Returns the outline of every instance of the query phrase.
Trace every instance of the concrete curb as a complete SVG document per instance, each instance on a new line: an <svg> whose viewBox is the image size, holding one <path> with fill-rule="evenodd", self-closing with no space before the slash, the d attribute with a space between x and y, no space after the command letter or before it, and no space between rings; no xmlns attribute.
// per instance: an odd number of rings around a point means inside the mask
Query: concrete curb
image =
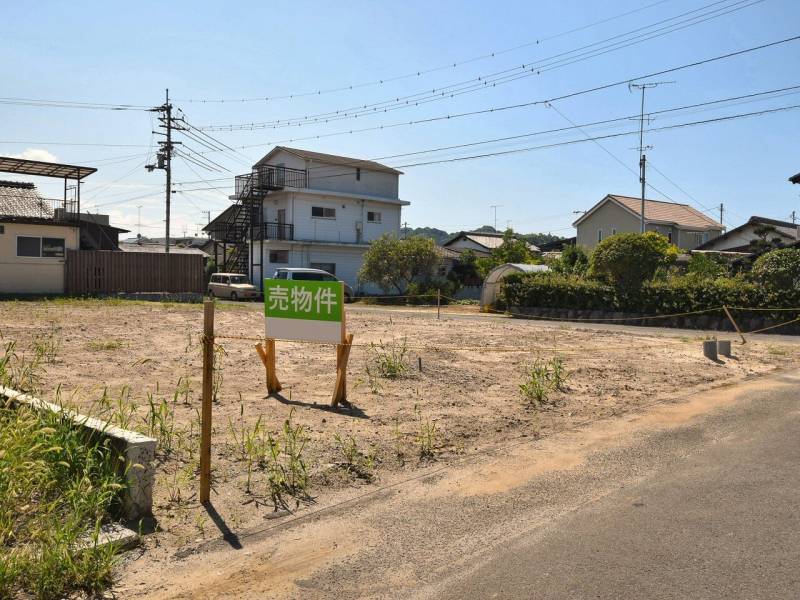
<svg viewBox="0 0 800 600"><path fill-rule="evenodd" d="M12 389L0 386L0 397L5 397L14 404L25 405L37 410L48 411L62 415L72 421L77 426L87 430L91 433L109 438L113 446L123 459L122 472L126 478L128 486L123 498L123 515L126 520L133 522L152 514L152 495L155 476L154 461L157 441L139 433L115 427L99 419L87 416Z"/></svg>

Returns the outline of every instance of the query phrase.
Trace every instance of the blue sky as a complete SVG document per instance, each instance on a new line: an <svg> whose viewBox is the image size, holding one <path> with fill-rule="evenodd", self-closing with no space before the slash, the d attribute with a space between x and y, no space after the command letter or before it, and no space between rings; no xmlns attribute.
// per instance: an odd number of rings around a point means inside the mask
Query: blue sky
<svg viewBox="0 0 800 600"><path fill-rule="evenodd" d="M383 114L311 126L210 133L230 146L263 146L207 155L231 172L195 171L211 182L178 186L192 191L175 195L173 234L194 233L205 209L215 214L228 205L228 189L197 189L232 185L233 177L268 151L271 142L541 100L800 34L800 3L790 0L700 2L686 0L601 2L544 0L537 2L227 2L72 2L16 3L5 7L0 32L4 97L154 105L162 103L165 87L191 122L197 126L272 121L384 101L532 63L697 10L660 28L696 16L733 11L669 34L480 91ZM510 223L517 231L572 235L573 212L587 209L608 193L639 195L635 136L601 141L604 149L590 142L476 160L406 168L401 180L401 197L411 202L403 217L412 226L434 226L449 230L468 229L492 222L491 205L497 205L498 227ZM800 190L786 179L800 170L800 110L650 134L648 157L660 172L650 171L648 197L676 200L711 209L724 202L727 226L735 226L753 214L785 219L800 206ZM135 230L140 205L144 235L163 235L163 173L143 170L153 127L147 111L102 111L0 104L0 154L40 157L99 167L83 186L83 201L111 214L115 223ZM554 103L424 124L285 144L368 159L551 129L638 113L640 99L624 85ZM675 81L647 92L647 110L657 110L799 85L800 41L653 79ZM800 89L788 94L656 118L653 127L800 104ZM387 160L392 165L491 152L580 139L584 132L570 132ZM496 55L426 74L335 93L264 102L197 103L189 99L230 99L273 96L349 86L456 63L492 53ZM176 161L174 180L182 182L201 180L181 159ZM585 130L590 136L636 129L633 121L610 128ZM61 183L37 182L48 195L60 195ZM115 147L64 145L75 144L119 144ZM589 27L583 27L632 11L636 12ZM609 152L635 171L629 173Z"/></svg>

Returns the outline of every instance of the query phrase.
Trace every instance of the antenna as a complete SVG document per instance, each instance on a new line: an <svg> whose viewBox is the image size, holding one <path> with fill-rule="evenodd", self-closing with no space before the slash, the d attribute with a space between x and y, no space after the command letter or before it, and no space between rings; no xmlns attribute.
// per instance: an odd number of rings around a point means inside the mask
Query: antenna
<svg viewBox="0 0 800 600"><path fill-rule="evenodd" d="M495 232L497 229L497 208L499 208L503 206L504 205L490 205L490 209L492 210L494 215L493 219L494 223L493 228L494 226Z"/></svg>
<svg viewBox="0 0 800 600"><path fill-rule="evenodd" d="M639 84L629 82L628 86L630 91L637 89L641 90L640 132L638 149L640 156L639 164L640 172L641 194L641 234L646 231L645 211L646 173L646 156L643 152L647 149L644 145L643 129L644 123L645 91L652 88L662 85L676 83L673 81L661 81L657 82L647 82ZM648 124L651 118L648 115Z"/></svg>

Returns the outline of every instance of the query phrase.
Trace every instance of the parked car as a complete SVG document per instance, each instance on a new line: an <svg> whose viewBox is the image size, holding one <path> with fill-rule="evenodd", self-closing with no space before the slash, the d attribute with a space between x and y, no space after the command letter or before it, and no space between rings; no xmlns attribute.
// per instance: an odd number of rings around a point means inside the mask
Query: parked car
<svg viewBox="0 0 800 600"><path fill-rule="evenodd" d="M273 275L273 279L303 280L310 281L341 281L332 274L320 269L306 268L278 268ZM344 302L351 302L354 297L354 293L351 287L347 283L343 282L344 291Z"/></svg>
<svg viewBox="0 0 800 600"><path fill-rule="evenodd" d="M247 276L242 274L232 273L217 273L212 274L208 285L208 295L212 297L223 298L227 298L234 300L257 299L260 295L259 290L251 284Z"/></svg>

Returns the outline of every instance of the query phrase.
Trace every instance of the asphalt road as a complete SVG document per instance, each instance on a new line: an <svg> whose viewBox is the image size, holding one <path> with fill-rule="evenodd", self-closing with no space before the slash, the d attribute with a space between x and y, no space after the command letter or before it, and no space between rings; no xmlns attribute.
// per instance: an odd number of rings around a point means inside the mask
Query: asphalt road
<svg viewBox="0 0 800 600"><path fill-rule="evenodd" d="M792 388L758 393L744 406L709 423L709 431L723 427L727 430L721 440L712 436L705 445L652 476L579 509L561 520L542 537L525 536L498 550L484 564L464 577L454 577L436 598L562 599L567 598L732 598L751 599L800 598L800 414L797 390Z"/></svg>

